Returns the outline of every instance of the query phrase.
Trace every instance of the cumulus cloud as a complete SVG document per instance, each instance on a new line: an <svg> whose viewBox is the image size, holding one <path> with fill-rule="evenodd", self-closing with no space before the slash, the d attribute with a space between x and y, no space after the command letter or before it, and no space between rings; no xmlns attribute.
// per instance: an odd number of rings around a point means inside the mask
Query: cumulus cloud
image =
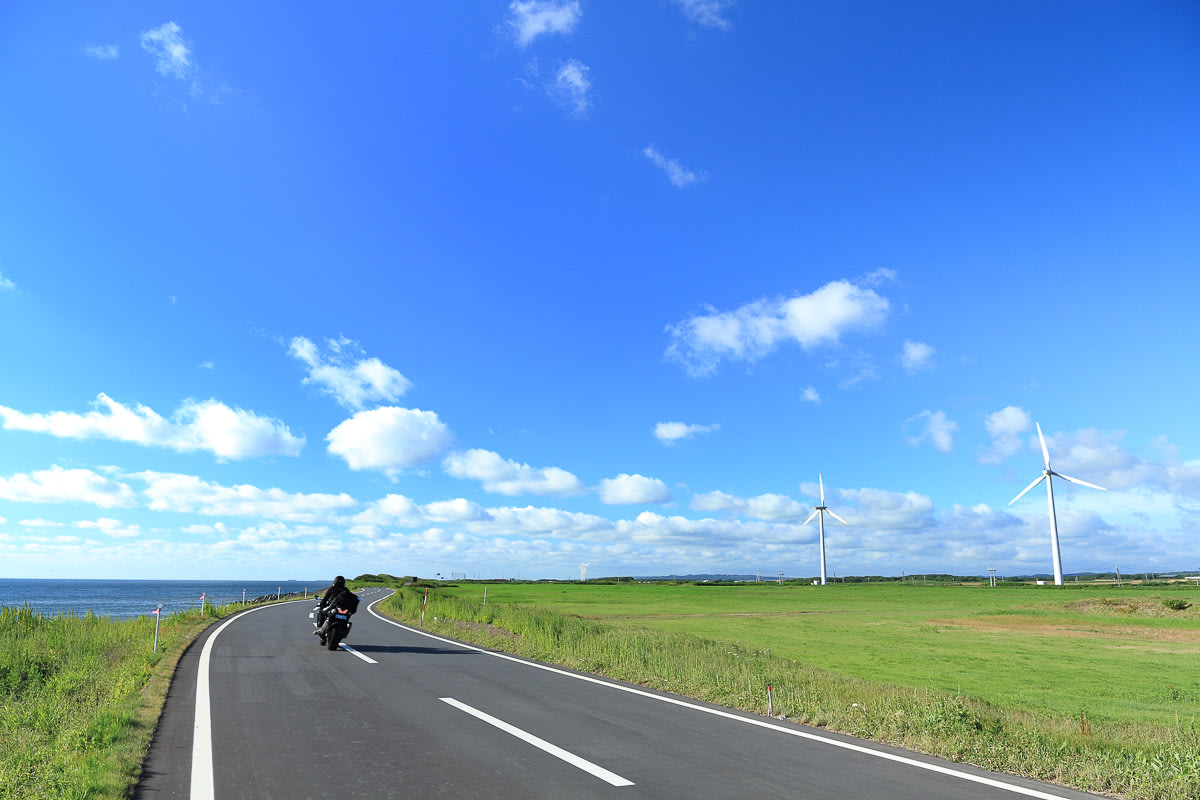
<svg viewBox="0 0 1200 800"><path fill-rule="evenodd" d="M589 77L590 70L588 66L574 59L570 59L561 65L548 89L549 94L556 102L570 110L573 116L584 116L591 105L589 94L592 86Z"/></svg>
<svg viewBox="0 0 1200 800"><path fill-rule="evenodd" d="M0 291L9 290L15 289L15 283L5 277L1 271L0 274Z"/></svg>
<svg viewBox="0 0 1200 800"><path fill-rule="evenodd" d="M293 435L285 423L241 409L233 408L212 399L201 402L186 400L169 421L145 405L129 407L101 393L92 404L97 409L86 413L58 412L28 414L0 405L0 415L5 429L46 433L61 438L85 439L100 438L151 446L166 447L180 452L209 451L221 459L237 460L281 455L298 456L306 440Z"/></svg>
<svg viewBox="0 0 1200 800"><path fill-rule="evenodd" d="M980 456L981 463L998 464L1006 460L1020 450L1023 444L1023 435L1034 429L1033 419L1024 409L1014 406L1008 406L1003 409L992 413L985 419L985 427L991 439L990 447Z"/></svg>
<svg viewBox="0 0 1200 800"><path fill-rule="evenodd" d="M443 470L453 477L480 481L486 491L512 496L524 494L547 495L574 495L584 492L584 486L575 475L558 467L536 468L505 458L494 452L481 449L471 449L466 451L451 453L443 461Z"/></svg>
<svg viewBox="0 0 1200 800"><path fill-rule="evenodd" d="M169 21L158 28L143 32L141 36L141 47L155 57L157 71L164 76L180 79L185 79L190 75L194 67L189 46L182 37L182 29L174 21Z"/></svg>
<svg viewBox="0 0 1200 800"><path fill-rule="evenodd" d="M748 498L742 498L720 491L693 495L690 506L693 510L711 513L725 513L773 522L784 521L802 521L812 509L788 496L770 493Z"/></svg>
<svg viewBox="0 0 1200 800"><path fill-rule="evenodd" d="M679 161L665 156L659 151L655 145L651 144L644 148L642 152L645 157L667 176L668 180L674 185L681 188L703 180L705 176L701 173L684 167Z"/></svg>
<svg viewBox="0 0 1200 800"><path fill-rule="evenodd" d="M578 1L564 2L555 2L551 0L518 0L510 4L508 23L514 34L518 45L523 48L527 46L540 35L551 33L569 34L582 16L581 5Z"/></svg>
<svg viewBox="0 0 1200 800"><path fill-rule="evenodd" d="M432 524L439 525L452 524L475 535L493 538L550 537L575 541L591 539L602 533L611 533L615 526L613 522L598 516L554 508L528 506L484 508L463 498L420 505L407 496L391 494L368 505L366 509L351 519L362 533L390 528L422 528Z"/></svg>
<svg viewBox="0 0 1200 800"><path fill-rule="evenodd" d="M872 290L844 280L829 283L809 294L786 298L758 300L731 311L721 312L714 308L666 328L671 341L665 354L668 359L678 362L695 378L713 374L722 360L754 361L771 353L782 343L795 342L806 350L838 342L849 331L870 329L881 324L889 312L889 301Z"/></svg>
<svg viewBox="0 0 1200 800"><path fill-rule="evenodd" d="M846 518L852 525L867 529L890 531L932 528L936 525L933 500L929 497L916 492L898 492L871 488L835 490L826 487L827 502L833 494L841 501L854 507L853 516Z"/></svg>
<svg viewBox="0 0 1200 800"><path fill-rule="evenodd" d="M906 420L904 426L908 442L916 446L928 440L938 452L949 453L953 448L953 436L959 427L957 423L949 419L943 411L924 410L920 413Z"/></svg>
<svg viewBox="0 0 1200 800"><path fill-rule="evenodd" d="M672 445L681 440L690 438L695 435L709 433L719 429L719 424L706 425L702 424L690 424L679 422L660 422L655 426L654 435L663 445Z"/></svg>
<svg viewBox="0 0 1200 800"><path fill-rule="evenodd" d="M452 445L454 438L450 429L440 420L435 412L389 406L359 412L335 427L326 437L329 452L343 458L351 470L375 469L391 475L403 470L421 466L437 458Z"/></svg>
<svg viewBox="0 0 1200 800"><path fill-rule="evenodd" d="M910 373L915 373L933 367L933 358L935 351L933 347L925 343L905 340L900 358L902 366Z"/></svg>
<svg viewBox="0 0 1200 800"><path fill-rule="evenodd" d="M127 525L115 519L109 518L101 518L94 521L81 520L73 523L74 527L83 530L95 530L115 539L134 538L141 536L140 526L136 524Z"/></svg>
<svg viewBox="0 0 1200 800"><path fill-rule="evenodd" d="M303 522L322 520L337 512L354 508L359 504L347 494L292 493L276 488L264 489L248 484L225 486L186 474L143 471L129 476L144 481L146 486L142 493L150 510L183 513L193 513L209 516L238 516L267 518Z"/></svg>
<svg viewBox="0 0 1200 800"><path fill-rule="evenodd" d="M84 48L85 54L102 61L115 59L119 57L119 48L115 45L89 45Z"/></svg>
<svg viewBox="0 0 1200 800"><path fill-rule="evenodd" d="M357 343L345 338L327 340L327 354L323 354L313 342L303 337L294 337L289 344L289 354L307 365L309 373L302 383L315 385L345 407L359 411L369 404L394 402L406 393L412 383L399 371L382 363L378 358L356 357L363 355Z"/></svg>
<svg viewBox="0 0 1200 800"><path fill-rule="evenodd" d="M61 522L39 518L21 519L18 524L23 527L32 529L43 528L51 528L64 527L65 524Z"/></svg>
<svg viewBox="0 0 1200 800"><path fill-rule="evenodd" d="M623 473L614 478L602 480L597 490L602 503L613 505L618 504L668 503L671 499L671 492L663 481L636 474L631 475Z"/></svg>
<svg viewBox="0 0 1200 800"><path fill-rule="evenodd" d="M734 0L673 0L681 9L687 19L702 26L724 30L729 30L733 26L724 15L725 10L734 4Z"/></svg>
<svg viewBox="0 0 1200 800"><path fill-rule="evenodd" d="M813 386L809 385L801 392L801 399L814 404L818 404L822 401L819 393Z"/></svg>
<svg viewBox="0 0 1200 800"><path fill-rule="evenodd" d="M13 502L52 503L85 502L104 508L122 508L136 505L136 495L130 487L87 469L64 469L58 466L26 474L16 474L8 478L0 477L0 499Z"/></svg>

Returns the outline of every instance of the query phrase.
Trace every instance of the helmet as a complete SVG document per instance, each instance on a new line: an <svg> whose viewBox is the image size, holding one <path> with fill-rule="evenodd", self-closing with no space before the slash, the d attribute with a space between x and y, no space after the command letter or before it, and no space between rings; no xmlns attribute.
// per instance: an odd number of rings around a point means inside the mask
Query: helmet
<svg viewBox="0 0 1200 800"><path fill-rule="evenodd" d="M344 576L338 575L334 581L334 586L345 586L345 580Z"/></svg>

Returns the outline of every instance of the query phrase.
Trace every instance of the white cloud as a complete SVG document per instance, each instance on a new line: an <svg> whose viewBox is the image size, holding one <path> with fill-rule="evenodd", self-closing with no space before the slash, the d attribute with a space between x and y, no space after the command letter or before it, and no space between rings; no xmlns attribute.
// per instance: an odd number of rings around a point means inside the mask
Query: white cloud
<svg viewBox="0 0 1200 800"><path fill-rule="evenodd" d="M393 402L405 394L412 384L402 373L384 364L377 358L360 358L356 360L346 352L352 350L362 354L358 344L349 339L327 340L328 356L323 356L313 342L303 337L294 337L289 344L289 354L309 366L309 375L302 382L315 384L345 407L359 411L370 403Z"/></svg>
<svg viewBox="0 0 1200 800"><path fill-rule="evenodd" d="M1022 435L1034 429L1033 419L1024 409L1014 406L1009 406L989 415L984 422L992 441L989 449L980 455L981 463L999 464L1018 452L1023 444Z"/></svg>
<svg viewBox="0 0 1200 800"><path fill-rule="evenodd" d="M827 502L854 527L887 531L928 529L935 527L934 508L932 499L925 495L914 492L897 492L872 488L833 490L826 486ZM844 514L830 502L831 495L836 495L841 501L855 507L851 515ZM817 487L813 484L814 496Z"/></svg>
<svg viewBox="0 0 1200 800"><path fill-rule="evenodd" d="M84 48L85 53L92 57L102 61L115 59L119 57L119 48L115 45L89 45Z"/></svg>
<svg viewBox="0 0 1200 800"><path fill-rule="evenodd" d="M602 502L609 505L619 504L666 503L671 500L671 494L664 481L635 474L631 475L623 473L614 478L602 480L597 490Z"/></svg>
<svg viewBox="0 0 1200 800"><path fill-rule="evenodd" d="M231 408L213 399L201 402L186 400L170 421L143 405L128 407L101 392L93 403L98 409L84 414L58 412L28 414L0 405L0 415L5 429L47 433L60 438L84 439L103 438L149 446L167 447L181 452L210 451L219 458L236 460L280 455L297 456L305 444L304 438L293 436L285 423L244 410Z"/></svg>
<svg viewBox="0 0 1200 800"><path fill-rule="evenodd" d="M929 441L938 452L949 453L953 448L953 436L959 427L957 423L949 419L944 411L935 411L925 410L905 421L904 426L909 443L915 446L925 441ZM908 433L915 425L919 429L916 434Z"/></svg>
<svg viewBox="0 0 1200 800"><path fill-rule="evenodd" d="M421 507L423 518L427 521L441 524L470 522L490 519L490 515L482 506L462 498L457 498L451 500L430 502Z"/></svg>
<svg viewBox="0 0 1200 800"><path fill-rule="evenodd" d="M643 149L643 155L664 173L673 185L682 188L705 179L704 174L684 167L679 161L664 156L652 143Z"/></svg>
<svg viewBox="0 0 1200 800"><path fill-rule="evenodd" d="M821 397L817 390L813 386L809 385L802 392L801 397L804 401L819 404L821 401Z"/></svg>
<svg viewBox="0 0 1200 800"><path fill-rule="evenodd" d="M338 512L354 508L359 504L347 494L307 494L289 493L277 488L265 489L250 485L223 486L192 475L144 471L131 476L147 483L143 493L151 510L184 513L193 513L209 516L244 516L303 522L321 521Z"/></svg>
<svg viewBox="0 0 1200 800"><path fill-rule="evenodd" d="M905 340L900 358L903 367L910 373L914 373L932 367L935 349L929 344Z"/></svg>
<svg viewBox="0 0 1200 800"><path fill-rule="evenodd" d="M189 47L182 37L180 26L170 20L158 28L143 32L141 36L141 47L156 58L156 70L164 76L185 79L192 72L194 65Z"/></svg>
<svg viewBox="0 0 1200 800"><path fill-rule="evenodd" d="M548 89L550 96L561 105L571 110L572 116L584 116L591 105L589 95L591 83L588 77L590 68L575 59L570 59L560 67Z"/></svg>
<svg viewBox="0 0 1200 800"><path fill-rule="evenodd" d="M87 469L63 469L57 465L48 469L25 474L16 474L9 478L0 477L0 499L15 502L55 503L84 502L103 508L129 507L136 504L135 494L127 485L116 482Z"/></svg>
<svg viewBox="0 0 1200 800"><path fill-rule="evenodd" d="M415 527L421 524L424 518L420 508L417 503L410 498L402 495L389 494L382 499L369 504L365 510L353 518L354 522L361 525L376 526L392 526Z"/></svg>
<svg viewBox="0 0 1200 800"><path fill-rule="evenodd" d="M15 283L8 279L4 277L3 273L0 273L0 291L7 290L11 290L15 289Z"/></svg>
<svg viewBox="0 0 1200 800"><path fill-rule="evenodd" d="M512 496L523 494L548 495L574 495L584 492L584 486L574 474L556 467L546 468L535 468L504 458L494 452L481 449L471 449L449 454L443 461L443 470L453 477L480 481L486 491Z"/></svg>
<svg viewBox="0 0 1200 800"><path fill-rule="evenodd" d="M177 414L180 436L172 446L181 450L209 450L220 458L235 459L255 458L279 455L298 456L305 443L305 438L293 436L285 424L277 420L259 416L250 411L231 408L215 400L200 402L187 401Z"/></svg>
<svg viewBox="0 0 1200 800"><path fill-rule="evenodd" d="M343 458L352 470L375 469L392 475L401 470L418 467L438 457L453 444L453 434L434 412L388 406L360 412L336 426L326 437L329 452Z"/></svg>
<svg viewBox="0 0 1200 800"><path fill-rule="evenodd" d="M693 495L690 506L694 510L708 512L723 512L771 522L786 521L801 521L811 512L811 508L785 495L768 493L749 498L742 498L719 491Z"/></svg>
<svg viewBox="0 0 1200 800"><path fill-rule="evenodd" d="M523 48L527 46L540 35L550 33L569 34L581 17L581 6L579 2L554 2L550 0L527 0L523 2L518 0L510 4L508 24L514 31L518 45Z"/></svg>
<svg viewBox="0 0 1200 800"><path fill-rule="evenodd" d="M719 430L719 424L704 425L700 424L688 424L680 422L660 422L655 426L654 435L663 445L672 445L681 440L689 438L697 434L703 434Z"/></svg>
<svg viewBox="0 0 1200 800"><path fill-rule="evenodd" d="M889 313L889 302L874 291L843 280L829 283L812 293L785 299L759 300L725 313L710 307L709 313L695 315L679 324L666 327L671 340L665 356L682 364L692 377L706 376L715 372L722 359L752 361L767 355L784 342L796 342L808 351L822 345L837 343L842 335L854 330L868 329L880 325Z"/></svg>
<svg viewBox="0 0 1200 800"><path fill-rule="evenodd" d="M733 26L724 15L724 11L733 4L735 0L673 0L681 9L685 17L694 23L708 27L724 30L729 30Z"/></svg>
<svg viewBox="0 0 1200 800"><path fill-rule="evenodd" d="M18 524L23 527L32 529L43 528L51 528L64 527L65 523L40 518L22 519Z"/></svg>
<svg viewBox="0 0 1200 800"><path fill-rule="evenodd" d="M84 530L97 530L112 538L135 538L141 536L141 530L137 524L127 525L115 519L109 518L101 518L94 521L87 521L83 520L73 523L74 527Z"/></svg>

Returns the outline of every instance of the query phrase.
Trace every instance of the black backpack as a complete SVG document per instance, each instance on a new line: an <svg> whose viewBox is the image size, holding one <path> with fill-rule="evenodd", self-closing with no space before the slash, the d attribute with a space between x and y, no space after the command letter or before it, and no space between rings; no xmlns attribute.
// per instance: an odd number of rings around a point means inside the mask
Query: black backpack
<svg viewBox="0 0 1200 800"><path fill-rule="evenodd" d="M347 588L343 588L341 592L334 597L328 608L345 608L352 614L356 612L359 606L360 598L354 593Z"/></svg>

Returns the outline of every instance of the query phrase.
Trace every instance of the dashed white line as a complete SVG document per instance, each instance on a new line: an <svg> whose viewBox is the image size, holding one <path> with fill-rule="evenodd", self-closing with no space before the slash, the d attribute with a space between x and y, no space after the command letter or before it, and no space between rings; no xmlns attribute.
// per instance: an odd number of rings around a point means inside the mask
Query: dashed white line
<svg viewBox="0 0 1200 800"><path fill-rule="evenodd" d="M560 759L614 786L621 787L635 785L631 781L530 733L463 703L453 698L444 697L440 700Z"/></svg>
<svg viewBox="0 0 1200 800"><path fill-rule="evenodd" d="M434 640L570 678L608 687L620 691L753 726L772 730L787 735L840 748L915 768L1041 800L1064 800L1064 796L934 763L883 751L864 745L831 738L795 727L785 727L778 724L692 703L678 698L654 693L505 654L446 638L400 623L375 611L374 606L386 597L371 603L367 610L375 617L392 625Z"/></svg>
<svg viewBox="0 0 1200 800"><path fill-rule="evenodd" d="M378 662L349 646L343 643L342 642L339 646L343 649L362 660L370 664L377 664Z"/></svg>

